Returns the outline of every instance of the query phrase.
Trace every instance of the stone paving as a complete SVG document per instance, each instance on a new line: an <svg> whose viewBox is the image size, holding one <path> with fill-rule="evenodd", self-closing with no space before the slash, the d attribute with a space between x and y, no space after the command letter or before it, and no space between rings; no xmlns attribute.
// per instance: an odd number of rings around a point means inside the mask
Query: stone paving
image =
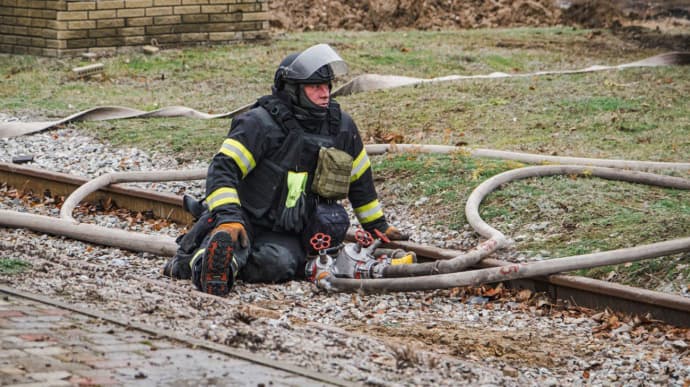
<svg viewBox="0 0 690 387"><path fill-rule="evenodd" d="M112 385L143 386L157 385L178 386L302 386L323 384L307 378L203 349L191 348L188 344L154 336L147 333L29 300L0 293L0 386L108 386Z"/></svg>

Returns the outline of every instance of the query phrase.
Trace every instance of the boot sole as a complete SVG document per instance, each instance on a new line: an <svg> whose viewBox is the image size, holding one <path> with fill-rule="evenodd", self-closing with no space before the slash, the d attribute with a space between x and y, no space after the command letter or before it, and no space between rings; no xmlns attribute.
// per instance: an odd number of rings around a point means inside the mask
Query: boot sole
<svg viewBox="0 0 690 387"><path fill-rule="evenodd" d="M201 282L203 291L210 294L218 296L226 296L229 292L229 275L233 253L232 240L229 235L223 232L219 232L212 236L206 251L206 255L202 263Z"/></svg>

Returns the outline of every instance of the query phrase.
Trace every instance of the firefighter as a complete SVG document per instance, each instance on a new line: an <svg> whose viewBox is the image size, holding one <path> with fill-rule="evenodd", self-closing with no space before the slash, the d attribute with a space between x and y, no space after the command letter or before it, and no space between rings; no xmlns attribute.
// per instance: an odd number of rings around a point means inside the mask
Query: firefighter
<svg viewBox="0 0 690 387"><path fill-rule="evenodd" d="M207 208L187 234L178 238L179 252L164 267L163 274L173 277L192 280L201 291L220 296L227 294L237 278L247 282L277 283L303 277L306 257L310 253L309 240L317 231L330 235L333 245L341 243L350 224L347 213L339 201L348 198L358 220L364 229L371 232L380 231L392 240L406 239L406 235L387 223L373 183L371 165L355 123L330 96L334 77L347 73L347 64L328 44L318 44L298 53L287 56L276 71L271 94L260 98L252 108L234 119L227 137L210 164L207 175L205 204Z"/></svg>

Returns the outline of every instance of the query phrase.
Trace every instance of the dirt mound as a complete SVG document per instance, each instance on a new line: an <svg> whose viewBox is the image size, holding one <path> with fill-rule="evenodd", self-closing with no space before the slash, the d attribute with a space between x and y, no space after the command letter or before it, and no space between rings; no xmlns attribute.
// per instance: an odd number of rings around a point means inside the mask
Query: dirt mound
<svg viewBox="0 0 690 387"><path fill-rule="evenodd" d="M625 40L636 43L640 48L663 48L672 51L690 51L690 34L671 34L662 32L656 29L650 29L638 26L631 26L619 27L615 26L612 30L614 34Z"/></svg>
<svg viewBox="0 0 690 387"><path fill-rule="evenodd" d="M616 0L612 1L595 0L389 0L273 0L269 4L272 15L271 25L274 29L293 31L321 31L337 29L373 31L407 29L430 30L470 28L569 25L590 28L609 28L623 25L632 20L646 20L668 17L690 18L690 7L685 0L669 1Z"/></svg>
<svg viewBox="0 0 690 387"><path fill-rule="evenodd" d="M623 12L619 7L607 1L593 0L588 0L570 4L562 10L560 22L565 25L578 25L587 28L608 28L621 25L621 21L624 17Z"/></svg>
<svg viewBox="0 0 690 387"><path fill-rule="evenodd" d="M405 29L433 30L455 28L477 28L511 26L544 26L559 23L560 9L552 0L493 0L489 1L479 0L462 1L448 0L291 0L275 0L269 3L274 18L271 23L274 28L295 31L344 29L349 30L368 30L377 31L382 30Z"/></svg>

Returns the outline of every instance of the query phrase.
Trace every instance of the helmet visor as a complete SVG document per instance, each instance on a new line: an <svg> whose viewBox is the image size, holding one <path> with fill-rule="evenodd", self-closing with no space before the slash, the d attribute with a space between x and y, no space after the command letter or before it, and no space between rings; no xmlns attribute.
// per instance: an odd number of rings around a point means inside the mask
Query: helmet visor
<svg viewBox="0 0 690 387"><path fill-rule="evenodd" d="M304 80L308 78L316 71L324 65L329 65L335 76L343 75L347 73L347 65L343 59L327 44L318 44L307 49L298 55L293 62L284 68L286 79L300 80Z"/></svg>

